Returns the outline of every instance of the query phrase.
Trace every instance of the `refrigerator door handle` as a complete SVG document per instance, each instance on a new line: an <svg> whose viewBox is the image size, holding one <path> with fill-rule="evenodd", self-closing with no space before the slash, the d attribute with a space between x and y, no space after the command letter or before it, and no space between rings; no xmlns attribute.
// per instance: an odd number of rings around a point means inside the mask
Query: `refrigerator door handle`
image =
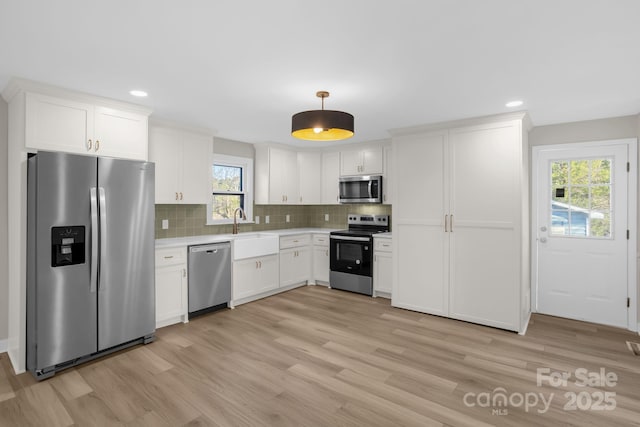
<svg viewBox="0 0 640 427"><path fill-rule="evenodd" d="M90 204L91 226L91 251L90 255L91 259L90 270L90 292L96 293L98 276L98 245L99 241L98 224L98 205L96 192L96 188L92 187L90 190Z"/></svg>
<svg viewBox="0 0 640 427"><path fill-rule="evenodd" d="M103 187L99 187L99 205L100 235L100 279L98 283L98 290L101 290L103 282L105 282L105 275L106 269L103 268L103 261L104 257L107 252L107 219L106 202L105 191Z"/></svg>

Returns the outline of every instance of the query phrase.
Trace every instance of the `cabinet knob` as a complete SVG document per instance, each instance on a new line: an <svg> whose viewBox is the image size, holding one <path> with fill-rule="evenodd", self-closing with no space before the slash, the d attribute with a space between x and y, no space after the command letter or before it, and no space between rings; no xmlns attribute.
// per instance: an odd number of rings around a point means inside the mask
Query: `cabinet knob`
<svg viewBox="0 0 640 427"><path fill-rule="evenodd" d="M94 150L96 153L99 149L100 144L99 140L96 140L95 144L95 148Z"/></svg>
<svg viewBox="0 0 640 427"><path fill-rule="evenodd" d="M183 198L183 194L184 193L180 192L180 199L182 202Z"/></svg>
<svg viewBox="0 0 640 427"><path fill-rule="evenodd" d="M175 194L175 199L176 201L179 200L179 195L177 191Z"/></svg>
<svg viewBox="0 0 640 427"><path fill-rule="evenodd" d="M87 151L91 151L92 150L92 146L93 144L91 139L89 139L87 145Z"/></svg>

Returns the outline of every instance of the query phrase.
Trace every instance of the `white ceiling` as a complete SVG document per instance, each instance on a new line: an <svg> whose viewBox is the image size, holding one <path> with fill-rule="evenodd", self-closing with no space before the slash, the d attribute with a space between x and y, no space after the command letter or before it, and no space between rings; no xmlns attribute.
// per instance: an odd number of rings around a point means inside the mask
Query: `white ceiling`
<svg viewBox="0 0 640 427"><path fill-rule="evenodd" d="M640 0L329 0L317 1L291 0L1 0L0 5L0 90L15 76L149 106L158 117L213 130L221 137L248 142L275 142L303 146L327 144L319 142L302 142L290 137L291 114L321 107L315 91L331 91L324 108L348 111L355 116L356 134L349 143L387 138L390 129L506 112L505 102L521 98L535 126L640 113ZM127 93L133 88L149 91L149 97L140 101Z"/></svg>

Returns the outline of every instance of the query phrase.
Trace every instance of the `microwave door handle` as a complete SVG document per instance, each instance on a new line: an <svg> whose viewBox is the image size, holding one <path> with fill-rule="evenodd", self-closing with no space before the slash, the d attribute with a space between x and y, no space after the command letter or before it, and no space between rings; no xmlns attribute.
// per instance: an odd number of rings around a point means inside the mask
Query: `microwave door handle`
<svg viewBox="0 0 640 427"><path fill-rule="evenodd" d="M372 192L372 188L373 180L369 180L368 185L368 190L369 198L372 199L373 197Z"/></svg>

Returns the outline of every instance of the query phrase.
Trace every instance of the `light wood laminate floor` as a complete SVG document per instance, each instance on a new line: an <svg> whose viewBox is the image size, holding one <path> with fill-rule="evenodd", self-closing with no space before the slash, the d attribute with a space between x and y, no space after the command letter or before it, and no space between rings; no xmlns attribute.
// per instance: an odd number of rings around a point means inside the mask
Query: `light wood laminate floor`
<svg viewBox="0 0 640 427"><path fill-rule="evenodd" d="M640 342L639 336L624 330L534 314L526 336L448 319L392 308L388 301L310 285L255 302L193 319L190 323L158 329L156 343L138 346L60 373L37 384L29 374L13 375L6 352L0 356L0 426L113 426L470 426L495 425L524 426L551 426L556 425L595 426L640 425L640 358L627 349L626 340Z"/></svg>

